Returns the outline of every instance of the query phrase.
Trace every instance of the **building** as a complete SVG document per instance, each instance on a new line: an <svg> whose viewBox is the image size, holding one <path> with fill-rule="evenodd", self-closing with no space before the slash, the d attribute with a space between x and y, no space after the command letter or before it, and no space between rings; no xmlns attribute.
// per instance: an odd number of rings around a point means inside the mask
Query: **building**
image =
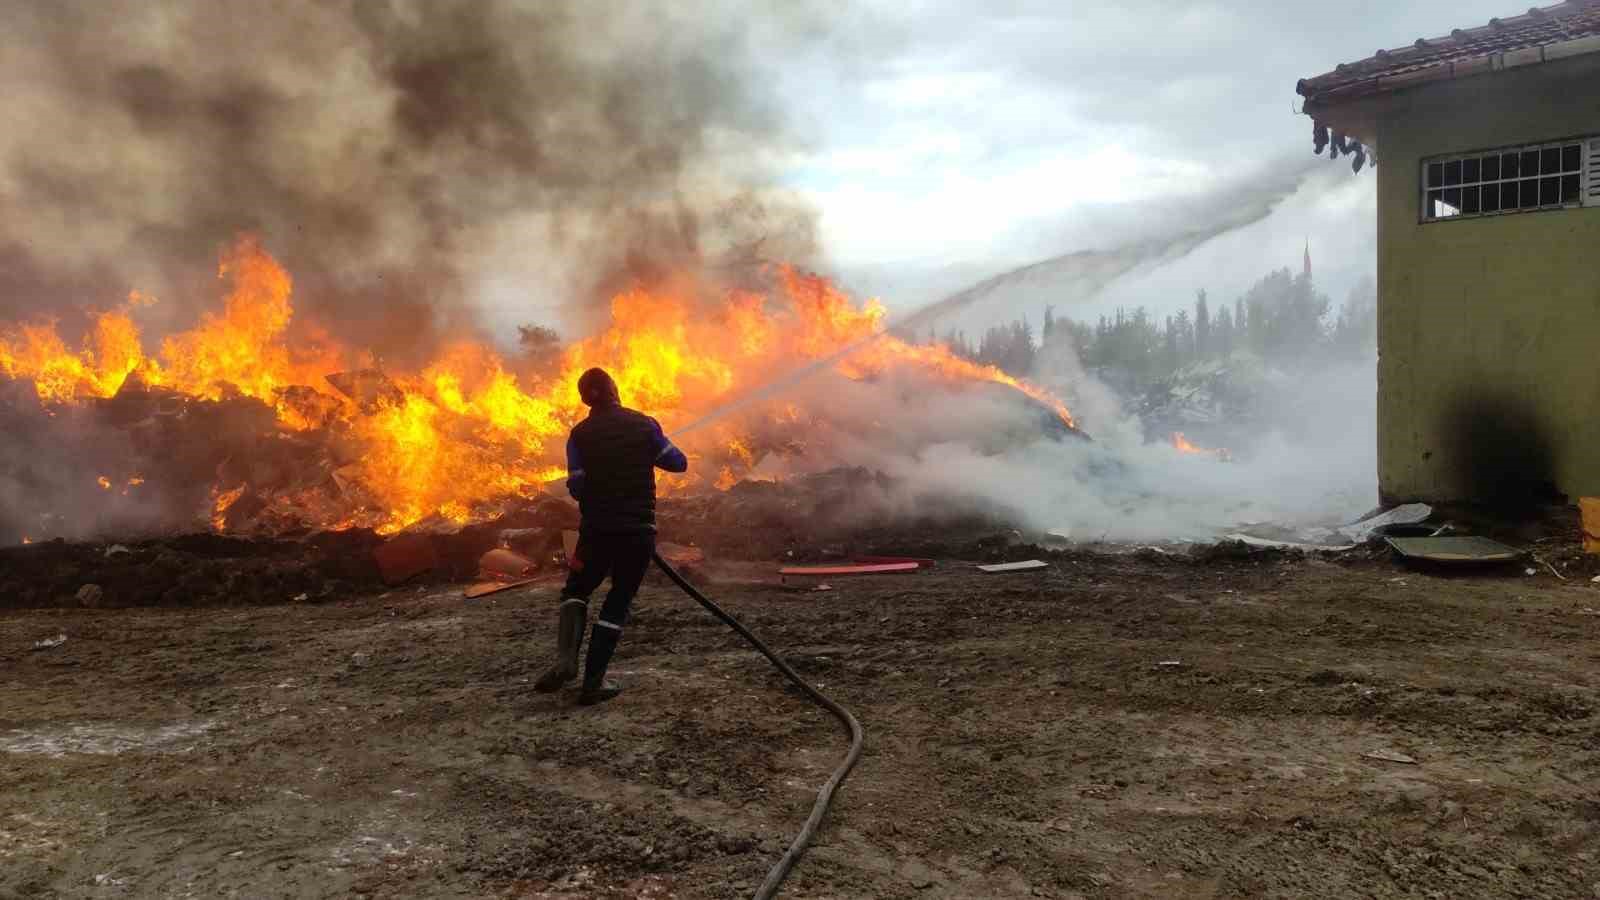
<svg viewBox="0 0 1600 900"><path fill-rule="evenodd" d="M1422 500L1486 502L1600 495L1600 0L1570 0L1372 56L1298 83L1318 151L1350 156L1357 171L1370 159L1377 167L1379 326L1378 456L1380 491L1386 501Z"/></svg>

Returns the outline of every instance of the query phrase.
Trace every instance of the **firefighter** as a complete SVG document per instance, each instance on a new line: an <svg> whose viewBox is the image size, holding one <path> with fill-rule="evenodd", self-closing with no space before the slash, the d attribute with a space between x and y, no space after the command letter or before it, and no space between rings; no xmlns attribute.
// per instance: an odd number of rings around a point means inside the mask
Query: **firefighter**
<svg viewBox="0 0 1600 900"><path fill-rule="evenodd" d="M588 417L573 428L567 444L568 490L579 503L581 519L578 542L566 584L561 593L558 629L558 660L536 683L537 691L554 692L576 677L590 595L608 575L612 584L591 632L579 702L587 706L614 698L622 689L604 676L627 620L629 609L651 561L655 542L655 467L678 474L688 469L687 457L666 438L657 420L621 405L616 383L603 369L591 368L577 381L580 398L591 409Z"/></svg>

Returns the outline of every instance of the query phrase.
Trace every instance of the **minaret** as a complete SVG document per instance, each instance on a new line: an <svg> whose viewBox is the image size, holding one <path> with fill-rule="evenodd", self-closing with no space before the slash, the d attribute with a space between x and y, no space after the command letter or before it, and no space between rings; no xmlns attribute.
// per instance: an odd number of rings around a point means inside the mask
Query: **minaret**
<svg viewBox="0 0 1600 900"><path fill-rule="evenodd" d="M1306 240L1303 263L1303 271L1306 279L1310 281L1312 274L1312 264L1309 252L1309 237Z"/></svg>

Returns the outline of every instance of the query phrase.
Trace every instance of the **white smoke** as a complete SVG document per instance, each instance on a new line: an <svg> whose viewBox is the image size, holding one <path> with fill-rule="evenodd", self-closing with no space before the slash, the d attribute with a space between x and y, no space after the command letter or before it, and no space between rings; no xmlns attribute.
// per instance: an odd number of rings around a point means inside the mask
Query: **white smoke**
<svg viewBox="0 0 1600 900"><path fill-rule="evenodd" d="M1375 359L1330 364L1301 374L1276 373L1276 397L1263 424L1232 430L1231 459L1179 452L1164 434L1148 437L1139 418L1107 387L1083 371L1069 352L1053 347L1040 380L1065 398L1090 440L1053 437L1041 426L1040 409L1004 387L979 384L959 390L915 372L891 373L873 381L857 382L832 374L814 381L795 397L806 408L823 411L804 452L791 459L768 458L754 475L779 476L844 464L864 466L891 476L892 491L863 499L860 515L908 520L971 513L999 515L1035 533L1051 533L1080 542L1210 541L1248 524L1269 523L1290 528L1337 525L1357 519L1376 505Z"/></svg>

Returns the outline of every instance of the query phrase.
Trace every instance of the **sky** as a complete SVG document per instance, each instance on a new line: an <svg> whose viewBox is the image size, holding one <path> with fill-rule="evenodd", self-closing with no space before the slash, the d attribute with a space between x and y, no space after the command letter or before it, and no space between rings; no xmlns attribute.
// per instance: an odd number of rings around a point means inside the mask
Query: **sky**
<svg viewBox="0 0 1600 900"><path fill-rule="evenodd" d="M872 0L851 5L825 40L780 68L778 94L804 146L781 166L782 178L816 207L828 260L849 287L881 296L893 311L908 309L997 271L1073 249L1104 249L1122 239L1170 230L1180 201L1226 201L1261 171L1306 166L1312 175L1265 221L1211 242L1175 263L1124 279L1067 312L1089 318L1120 304L1176 307L1204 287L1212 297L1233 298L1274 267L1298 267L1308 242L1320 287L1337 301L1375 267L1374 174L1313 156L1310 121L1299 113L1295 82L1373 53L1522 11L1503 0L1416 0L1410 3L1135 0L1112 2L990 2ZM1010 303L1002 297L983 314L1039 313L1036 292Z"/></svg>

